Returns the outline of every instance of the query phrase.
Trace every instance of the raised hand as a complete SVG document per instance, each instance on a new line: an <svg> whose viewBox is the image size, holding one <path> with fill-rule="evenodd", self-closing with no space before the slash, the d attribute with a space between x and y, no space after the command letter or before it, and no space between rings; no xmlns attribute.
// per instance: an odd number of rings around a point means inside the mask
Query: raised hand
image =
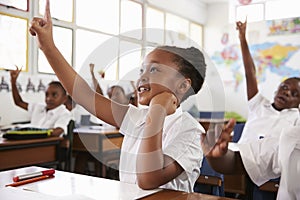
<svg viewBox="0 0 300 200"><path fill-rule="evenodd" d="M90 72L93 76L94 74L94 69L95 65L92 63L89 64L90 70Z"/></svg>
<svg viewBox="0 0 300 200"><path fill-rule="evenodd" d="M11 82L14 82L15 83L22 69L22 66L20 69L18 66L14 66L17 68L14 70L10 70Z"/></svg>
<svg viewBox="0 0 300 200"><path fill-rule="evenodd" d="M35 17L33 19L30 24L30 26L29 31L32 36L36 36L39 48L43 51L48 47L50 46L54 46L53 36L52 29L52 21L50 11L50 4L49 0L46 0L46 3L44 16L43 18Z"/></svg>
<svg viewBox="0 0 300 200"><path fill-rule="evenodd" d="M233 131L235 124L236 123L234 119L230 119L228 123L225 125L221 124L217 124L214 128L209 130L206 134L202 134L201 143L202 148L204 152L204 155L208 157L218 158L223 156L227 153L228 149L228 143L232 140L231 133Z"/></svg>
<svg viewBox="0 0 300 200"><path fill-rule="evenodd" d="M247 21L247 17L244 23L243 23L240 21L236 22L236 28L239 32L239 35L240 39L246 38L245 37L246 31Z"/></svg>

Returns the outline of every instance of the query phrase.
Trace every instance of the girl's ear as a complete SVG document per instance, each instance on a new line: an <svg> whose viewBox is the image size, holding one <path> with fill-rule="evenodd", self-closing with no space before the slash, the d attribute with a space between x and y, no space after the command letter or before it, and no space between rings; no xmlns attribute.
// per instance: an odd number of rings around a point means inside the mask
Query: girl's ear
<svg viewBox="0 0 300 200"><path fill-rule="evenodd" d="M178 85L177 92L180 94L184 95L191 87L191 79L187 78L183 78L185 79L182 79Z"/></svg>

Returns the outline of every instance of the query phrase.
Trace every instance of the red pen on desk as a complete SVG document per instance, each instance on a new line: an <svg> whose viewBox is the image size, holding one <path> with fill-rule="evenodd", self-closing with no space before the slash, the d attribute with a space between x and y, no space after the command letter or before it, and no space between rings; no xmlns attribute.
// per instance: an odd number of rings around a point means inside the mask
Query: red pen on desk
<svg viewBox="0 0 300 200"><path fill-rule="evenodd" d="M50 169L48 170L47 170L36 172L31 173L27 174L25 174L13 177L13 181L16 182L17 182L28 179L36 177L45 175L49 175L49 176L54 174L55 172L55 170L54 169Z"/></svg>
<svg viewBox="0 0 300 200"><path fill-rule="evenodd" d="M16 182L6 185L6 187L8 186L15 187L26 184L39 181L42 180L50 178L52 178L55 176L51 175L43 175L41 176L35 177L30 179L26 179L26 180Z"/></svg>

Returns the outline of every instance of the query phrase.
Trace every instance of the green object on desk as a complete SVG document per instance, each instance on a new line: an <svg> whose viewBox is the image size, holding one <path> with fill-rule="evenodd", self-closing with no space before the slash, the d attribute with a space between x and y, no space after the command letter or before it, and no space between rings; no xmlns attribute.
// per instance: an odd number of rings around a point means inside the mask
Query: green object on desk
<svg viewBox="0 0 300 200"><path fill-rule="evenodd" d="M233 118L234 119L238 122L246 122L246 119L239 114L235 112L225 112L224 118L229 120L229 119Z"/></svg>
<svg viewBox="0 0 300 200"><path fill-rule="evenodd" d="M18 128L10 130L3 134L3 138L10 139L18 140L27 139L34 139L43 138L47 137L51 135L52 131L51 129L45 129L39 128L28 127L24 128Z"/></svg>

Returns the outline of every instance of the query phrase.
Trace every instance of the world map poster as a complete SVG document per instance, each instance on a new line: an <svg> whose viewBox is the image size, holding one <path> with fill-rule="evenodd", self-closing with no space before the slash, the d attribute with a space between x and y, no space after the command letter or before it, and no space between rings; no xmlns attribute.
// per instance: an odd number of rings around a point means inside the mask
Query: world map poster
<svg viewBox="0 0 300 200"><path fill-rule="evenodd" d="M297 19L270 21L265 22L268 29L268 33L267 37L274 37L275 34L279 39L276 41L269 42L267 38L266 38L266 42L255 44L249 44L249 48L256 67L257 79L259 84L268 80L272 79L272 75L280 76L282 80L288 77L296 76L300 77L300 18L295 18ZM240 44L230 44L232 45L227 45L220 51L215 51L211 57L219 70L227 73L227 77L231 77L224 80L224 84L231 84L237 92L241 84L244 80L244 71L242 58ZM289 37L293 37L293 41L286 39Z"/></svg>

